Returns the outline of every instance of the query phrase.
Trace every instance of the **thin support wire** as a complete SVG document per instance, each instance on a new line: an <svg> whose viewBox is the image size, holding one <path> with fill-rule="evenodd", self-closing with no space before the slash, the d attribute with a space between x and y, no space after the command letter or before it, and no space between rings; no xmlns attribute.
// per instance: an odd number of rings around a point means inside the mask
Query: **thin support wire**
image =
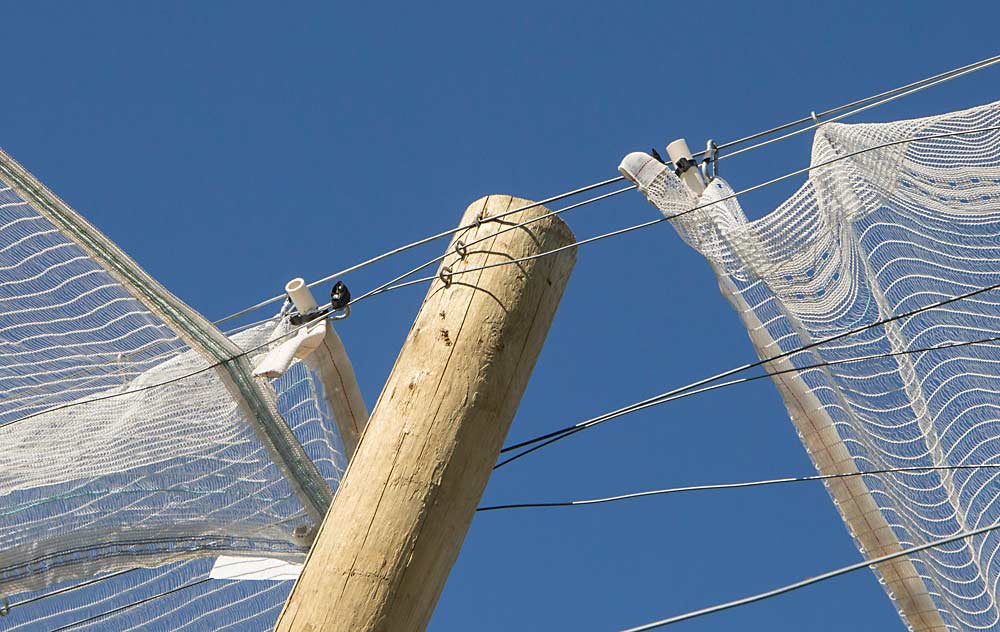
<svg viewBox="0 0 1000 632"><path fill-rule="evenodd" d="M725 149L734 146L743 144L811 122L815 123L814 128L822 124L821 119L845 110L868 104L878 100L905 92L912 94L911 89L915 88L919 90L952 79L968 72L973 72L1000 62L1000 55L985 59L901 86L817 113L813 112L808 116L719 145L718 149Z"/></svg>
<svg viewBox="0 0 1000 632"><path fill-rule="evenodd" d="M554 254L568 249L620 235L675 219L683 216L767 187L777 183L833 164L865 153L903 144L1000 130L1000 126L988 126L969 130L910 137L900 140L883 143L854 151L820 163L786 173L780 176L722 197L714 201L694 206L690 209L671 215L605 233L548 251L524 257L456 271L455 275L465 274L507 265L518 264ZM385 287L382 291L387 292L436 279L438 275L432 275Z"/></svg>
<svg viewBox="0 0 1000 632"><path fill-rule="evenodd" d="M346 275L393 256L467 229L476 227L478 223L468 225L446 230L393 249L307 284L310 288ZM623 175L594 183L535 202L531 204L514 209L490 218L491 221L516 213L583 193L614 183L624 180ZM284 299L286 294L280 294L255 304L216 321L216 325L223 323Z"/></svg>
<svg viewBox="0 0 1000 632"><path fill-rule="evenodd" d="M700 617L772 598L866 568L871 568L883 563L985 534L1000 529L1000 522L989 526L968 531L920 545L907 548L900 551L853 564L771 590L746 597L652 622L624 630L620 632L645 632Z"/></svg>
<svg viewBox="0 0 1000 632"><path fill-rule="evenodd" d="M708 204L701 205L668 217L659 218L585 239L562 247L525 257L504 261L452 272L454 276L506 265L513 265L552 255L565 250L649 227L765 187L790 177L808 172L863 153L909 142L979 133L987 131L1000 130L1000 125L968 130L915 137L881 144L846 154L828 161L797 170L758 185L747 188ZM2 427L8 427L25 420L55 411L144 391L170 384L221 366L226 363L253 353L289 336L293 335L301 328L310 325L305 323L260 345L182 376L178 376L160 383L148 385L139 388L66 403L53 408L30 414L6 423ZM826 339L811 343L801 348L764 360L738 367L681 388L680 390L689 390L782 357L851 335L854 330ZM437 279L435 275L401 283L384 288L382 293ZM940 306L992 290L994 285L941 302ZM873 323L868 328L910 316L923 310L918 310ZM531 207L524 207L504 214L508 215Z"/></svg>
<svg viewBox="0 0 1000 632"><path fill-rule="evenodd" d="M999 63L1000 56L995 56L874 95L861 99L806 117L720 145L718 149L725 149L813 121L813 125L765 142L720 156L715 160L722 160L817 128L827 123L842 119L950 80ZM343 276L393 256L469 228L476 227L478 223L437 233L391 250L309 283L310 288ZM563 199L624 180L623 175L581 187L508 212L510 214ZM215 321L216 326L284 299L284 295L277 295ZM843 111L850 108L856 108L833 118L820 122L820 118ZM704 155L703 151L694 154L695 158ZM490 219L497 219L505 215L500 215Z"/></svg>
<svg viewBox="0 0 1000 632"><path fill-rule="evenodd" d="M501 234L524 227L538 221L567 212L586 205L604 200L635 189L637 185L630 185L565 207L551 212L504 228L485 236L466 243L462 242L462 250L468 253L468 248ZM432 259L363 294L353 301L352 304L356 303L375 295L385 292L401 281L434 264L442 261L453 253L449 252ZM464 254L460 258L465 259Z"/></svg>
<svg viewBox="0 0 1000 632"><path fill-rule="evenodd" d="M944 73L948 75L891 95L827 119L815 123L806 127L749 146L721 156L717 160L727 159L798 135L818 128L904 97L964 75L972 73L1000 62L1000 55L971 65L952 74Z"/></svg>
<svg viewBox="0 0 1000 632"><path fill-rule="evenodd" d="M61 632L75 628L108 617L126 610L181 591L210 581L210 576L193 582L187 583L142 599L87 618L82 620L71 623L52 630L51 632Z"/></svg>
<svg viewBox="0 0 1000 632"><path fill-rule="evenodd" d="M943 465L935 466L914 466L839 473L777 478L731 483L694 485L642 491L623 494L607 497L568 501L532 502L483 506L476 509L477 512L484 512L515 509L588 506L654 496L693 492L741 489L806 482L823 481L861 476L946 471L1000 469L1000 464L990 464Z"/></svg>
<svg viewBox="0 0 1000 632"><path fill-rule="evenodd" d="M791 373L799 373L820 368L907 355L932 352L970 346L1000 342L1000 335L988 338L950 343L933 346L816 363L800 367L794 367L707 385L693 388L682 387L629 405L607 413L502 449L501 454L529 446L533 446L497 463L493 469L497 469L584 430L589 429L613 420L648 408L705 393L755 381ZM940 306L940 303L923 308L923 312ZM787 353L794 354L808 349L804 347ZM755 364L759 366L772 360L768 359ZM1000 289L1000 284L996 284L992 289ZM874 324L866 327L860 331L871 328Z"/></svg>
<svg viewBox="0 0 1000 632"><path fill-rule="evenodd" d="M71 592L91 585L118 577L134 571L137 569L128 569L104 575L43 594L9 604L7 610L28 605L37 601Z"/></svg>

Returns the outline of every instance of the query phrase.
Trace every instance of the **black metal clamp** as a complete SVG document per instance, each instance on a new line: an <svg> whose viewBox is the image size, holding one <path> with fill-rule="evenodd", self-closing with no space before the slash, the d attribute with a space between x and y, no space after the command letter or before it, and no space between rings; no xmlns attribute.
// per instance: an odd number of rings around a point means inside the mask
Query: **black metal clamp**
<svg viewBox="0 0 1000 632"><path fill-rule="evenodd" d="M290 325L299 326L327 317L337 320L346 319L350 314L351 295L347 286L341 281L337 281L331 290L331 299L329 305L318 307L304 313L293 313L289 318Z"/></svg>

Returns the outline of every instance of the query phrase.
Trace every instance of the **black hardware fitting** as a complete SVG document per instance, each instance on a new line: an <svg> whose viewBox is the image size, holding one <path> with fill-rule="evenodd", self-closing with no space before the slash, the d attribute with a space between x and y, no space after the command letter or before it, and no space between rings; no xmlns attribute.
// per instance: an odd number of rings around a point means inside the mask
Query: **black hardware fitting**
<svg viewBox="0 0 1000 632"><path fill-rule="evenodd" d="M348 308L350 303L351 297L350 292L346 285L339 280L333 287L331 291L331 301L329 305L316 308L305 313L294 313L289 318L290 325L299 326L313 321L326 316L334 312Z"/></svg>
<svg viewBox="0 0 1000 632"><path fill-rule="evenodd" d="M675 164L676 168L675 171L675 175L679 176L686 172L689 169L693 167L697 167L697 162L682 156Z"/></svg>
<svg viewBox="0 0 1000 632"><path fill-rule="evenodd" d="M335 311L343 309L348 306L351 300L351 295L349 290L343 282L339 281L333 286L331 293L331 309Z"/></svg>

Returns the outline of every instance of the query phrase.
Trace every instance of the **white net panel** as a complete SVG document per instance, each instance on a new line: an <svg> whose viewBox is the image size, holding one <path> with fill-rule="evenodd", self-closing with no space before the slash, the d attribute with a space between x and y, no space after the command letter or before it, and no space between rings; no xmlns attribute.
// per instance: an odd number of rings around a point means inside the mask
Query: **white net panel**
<svg viewBox="0 0 1000 632"><path fill-rule="evenodd" d="M155 582L211 560L179 561L221 554L256 555L301 561L308 544L308 531L323 514L345 465L339 438L318 377L302 363L295 363L284 376L268 382L250 377L253 359L268 350L276 322L256 326L229 339L150 278L132 261L7 156L0 151L0 432L6 445L0 456L0 592L15 604L56 583L78 581L108 571L180 561L161 569L136 571L151 581L129 590L140 593ZM73 598L69 594L13 608L0 625L30 625L32 609L59 611L53 603ZM220 608L220 592L213 580L176 596ZM130 575L79 592L108 590L115 599ZM280 588L240 588L276 595Z"/></svg>
<svg viewBox="0 0 1000 632"><path fill-rule="evenodd" d="M10 598L11 612L0 621L2 629L12 632L54 631L63 628L78 631L116 630L121 632L142 630L260 632L273 629L281 609L292 587L293 581L248 581L208 579L212 561L206 558L172 563L156 569L136 569L124 575L80 587L67 592L17 605L39 595L19 595ZM71 588L74 584L52 586L52 591Z"/></svg>
<svg viewBox="0 0 1000 632"><path fill-rule="evenodd" d="M682 238L709 259L725 295L741 315L760 356L766 358L1000 282L1000 131L980 129L1000 125L1000 103L942 116L884 124L826 125L818 130L813 145L813 166L880 144L919 136L981 130L945 138L919 140L856 155L812 171L806 184L772 214L749 222L735 200L724 201L672 220ZM775 378L799 434L820 472L827 474L902 467L1000 463L1000 343L986 343L807 369L811 365L1000 336L1000 291L991 291L809 349L766 366L773 371L797 366L801 370ZM873 557L1000 522L1000 476L994 468L867 475L829 482L828 489L864 555ZM1000 536L995 532L881 565L877 571L908 625L915 630L995 630L1000 624L997 583L1000 578ZM685 211L733 193L722 179L715 179L699 201L664 166L632 154L621 167L666 216Z"/></svg>

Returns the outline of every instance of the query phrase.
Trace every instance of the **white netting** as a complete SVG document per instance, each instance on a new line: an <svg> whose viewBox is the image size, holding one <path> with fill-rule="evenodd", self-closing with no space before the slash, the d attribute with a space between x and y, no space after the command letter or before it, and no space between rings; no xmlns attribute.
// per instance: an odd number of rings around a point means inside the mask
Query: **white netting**
<svg viewBox="0 0 1000 632"><path fill-rule="evenodd" d="M301 560L308 545L308 531L322 515L344 467L338 435L317 376L301 362L272 382L250 377L253 358L266 351L276 323L262 324L229 339L163 288L9 158L0 151L0 434L5 442L0 461L0 592L9 595L108 571L228 553Z"/></svg>
<svg viewBox="0 0 1000 632"><path fill-rule="evenodd" d="M915 141L854 156L814 170L805 185L775 212L749 223L734 199L680 217L673 222L684 239L709 259L724 293L741 314L761 358L769 357L976 289L1000 283L1000 131L987 130L943 138ZM822 473L919 466L1000 463L1000 343L987 343L803 370L775 379L806 448ZM843 479L827 485L862 552L872 557L1000 522L1000 476L995 469L901 473ZM1000 534L991 533L880 566L879 573L910 627L919 630L993 630L1000 626L997 583L1000 578ZM1000 292L988 292L826 344L767 365L773 370L994 337L1000 334ZM815 136L813 166L868 147L912 137L965 131L1000 125L999 103L951 114L899 123L822 126ZM634 175L650 200L668 216L732 193L721 179L714 180L702 200L695 200L670 171L630 156L622 169Z"/></svg>

